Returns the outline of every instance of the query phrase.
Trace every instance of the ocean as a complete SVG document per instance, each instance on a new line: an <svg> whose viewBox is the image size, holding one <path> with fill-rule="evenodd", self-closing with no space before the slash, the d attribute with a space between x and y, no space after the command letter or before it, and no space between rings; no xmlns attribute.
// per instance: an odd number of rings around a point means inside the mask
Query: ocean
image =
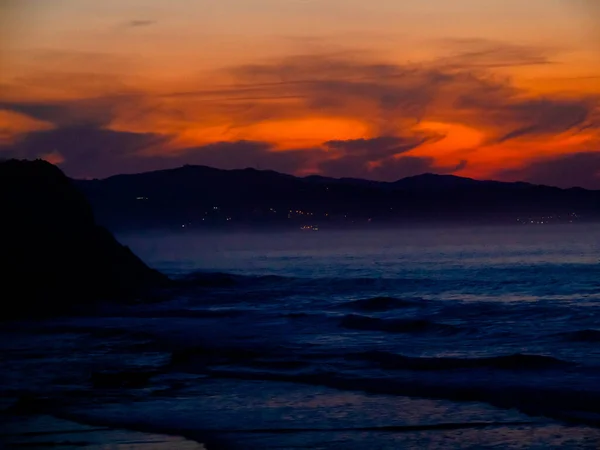
<svg viewBox="0 0 600 450"><path fill-rule="evenodd" d="M150 265L181 281L178 286L163 293L150 304L99 307L92 315L21 322L3 327L1 345L0 393L6 404L24 395L41 397L56 416L82 423L181 436L207 444L207 448L272 449L337 449L596 448L600 447L600 224L566 224L499 227L432 227L387 229L217 233L196 231L131 233L116 236Z"/></svg>

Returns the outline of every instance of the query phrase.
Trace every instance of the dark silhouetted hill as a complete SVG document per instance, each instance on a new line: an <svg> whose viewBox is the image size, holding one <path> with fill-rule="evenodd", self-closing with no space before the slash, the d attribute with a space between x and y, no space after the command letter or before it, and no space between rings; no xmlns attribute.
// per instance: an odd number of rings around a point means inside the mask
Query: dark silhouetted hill
<svg viewBox="0 0 600 450"><path fill-rule="evenodd" d="M320 176L299 177L255 169L223 170L202 166L185 166L181 168L129 175L120 175L101 180L76 181L89 199L100 222L112 229L178 227L292 226L317 224L334 226L368 224L390 224L424 222L481 222L506 223L531 217L565 221L572 217L597 217L600 212L600 192L581 189L566 189L528 184L477 180L448 175L425 174L392 182L382 182L346 178L337 179Z"/></svg>
<svg viewBox="0 0 600 450"><path fill-rule="evenodd" d="M22 314L32 315L59 312L71 305L88 303L95 300L130 298L142 293L147 289L164 285L168 280L161 274L149 268L126 247L120 245L106 229L96 225L91 208L86 198L58 168L44 161L26 161L10 160L0 163L0 203L1 213L0 226L2 243L0 255L1 263L0 295L4 317Z"/></svg>

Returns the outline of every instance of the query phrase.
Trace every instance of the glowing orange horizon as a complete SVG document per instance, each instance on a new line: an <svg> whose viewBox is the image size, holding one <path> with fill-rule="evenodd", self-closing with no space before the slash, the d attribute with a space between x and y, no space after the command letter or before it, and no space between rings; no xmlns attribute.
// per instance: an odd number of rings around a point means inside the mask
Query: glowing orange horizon
<svg viewBox="0 0 600 450"><path fill-rule="evenodd" d="M324 20L340 11L317 5L289 5L289 10L269 0L260 13L239 0L225 0L216 10L222 12L200 32L187 18L202 9L187 11L183 2L174 1L171 23L160 16L167 10L164 0L148 0L149 20L115 20L134 11L135 0L101 8L94 0L66 1L63 9L40 8L19 15L29 33L22 41L12 40L3 52L7 69L0 78L0 153L17 147L60 164L70 164L69 149L45 148L42 139L38 152L28 138L46 133L61 144L55 132L83 125L112 134L116 147L122 138L132 149L127 158L162 158L166 161L192 159L215 143L254 142L269 165L269 154L305 154L302 165L284 167L289 171L305 174L309 171L348 170L359 166L358 176L381 176L380 168L404 162L422 162L418 166L472 177L501 177L502 171L524 167L535 161L600 150L600 70L593 38L582 31L583 18L572 8L535 1L524 11L494 0L489 5L495 16L468 0L459 0L455 6L466 20L463 27L449 23L440 28L424 20L436 10L421 6L402 6L390 0L379 0L367 11L354 1L344 3L345 20L335 25L315 24L313 37L276 37L287 28L292 35L316 17ZM537 29L525 21L544 11L564 33L559 40L547 22ZM514 34L508 42L499 39L511 9L514 14ZM394 34L390 17L405 20L406 34ZM328 141L357 141L345 147L330 148ZM456 13L436 0L440 16ZM380 141L390 147L378 148L380 137L395 137L397 141ZM88 32L81 31L72 22L89 23ZM261 25L274 34L261 33ZM113 172L121 171L115 159Z"/></svg>

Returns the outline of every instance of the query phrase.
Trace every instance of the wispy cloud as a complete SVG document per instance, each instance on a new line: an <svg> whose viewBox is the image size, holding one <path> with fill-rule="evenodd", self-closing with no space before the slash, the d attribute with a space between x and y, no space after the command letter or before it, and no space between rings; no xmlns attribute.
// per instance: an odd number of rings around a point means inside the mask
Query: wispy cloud
<svg viewBox="0 0 600 450"><path fill-rule="evenodd" d="M502 141L539 135L558 134L578 128L587 128L600 125L590 120L599 104L595 97L562 98L558 95L538 97L512 85L509 80L496 77L487 72L473 71L468 60L472 55L450 61L442 60L426 65L381 64L353 59L336 59L312 55L290 58L269 64L257 64L233 68L230 73L236 83L253 86L254 93L274 97L292 96L303 99L300 105L293 105L294 110L306 114L323 113L364 118L378 134L394 134L396 130L429 118L463 123L483 127L490 141ZM497 55L493 52L485 53L488 63L507 64L507 54L515 54L513 63L522 56L527 60L533 58L533 50L505 51ZM286 114L285 107L274 109L269 105L273 114Z"/></svg>
<svg viewBox="0 0 600 450"><path fill-rule="evenodd" d="M153 20L145 20L140 19L136 20L131 20L126 24L130 27L144 27L153 25L157 23L157 21Z"/></svg>
<svg viewBox="0 0 600 450"><path fill-rule="evenodd" d="M53 125L54 129L32 130L6 151L33 157L58 151L69 174L102 176L121 171L132 171L191 162L228 168L254 166L298 173L319 172L327 175L392 180L424 171L446 173L476 167L478 154L494 164L494 152L501 148L527 148L515 161L534 160L538 171L544 161L536 146L560 139L588 134L600 136L600 100L592 95L537 95L513 84L509 79L495 75L490 67L523 64L549 64L550 58L535 48L514 47L477 40L447 44L457 49L456 56L420 64L404 64L382 61L365 53L306 54L234 66L177 87L165 86L158 92L128 86L123 79L107 73L94 79L75 69L44 73L11 81L10 93L41 89L68 92L68 99L0 99L0 108ZM452 159L439 159L435 152L425 153L420 149L444 142L445 133L429 127L431 123L463 126L482 134L481 148L453 148ZM357 124L364 128L359 139L342 135L329 125L338 122L355 129ZM310 144L302 145L283 141L316 132ZM85 67L83 55L63 56L61 61L73 61ZM527 171L501 174L534 177L533 166Z"/></svg>
<svg viewBox="0 0 600 450"><path fill-rule="evenodd" d="M104 176L114 173L117 166L120 170L137 172L154 168L150 161L140 156L142 150L155 146L164 146L168 141L168 137L149 133L120 132L89 125L74 125L47 130L37 131L28 134L18 141L0 149L0 154L10 157L31 159L36 158L45 158L48 154L52 156L70 176Z"/></svg>
<svg viewBox="0 0 600 450"><path fill-rule="evenodd" d="M158 22L157 20L147 19L135 19L119 23L114 26L113 29L123 31L129 29L146 27L155 26Z"/></svg>
<svg viewBox="0 0 600 450"><path fill-rule="evenodd" d="M468 68L477 69L489 69L540 65L559 64L555 59L560 49L540 46L522 45L512 43L479 38L447 38L436 42L446 56L437 59L435 63L462 69Z"/></svg>
<svg viewBox="0 0 600 450"><path fill-rule="evenodd" d="M499 178L512 181L517 180L521 181L526 181L537 184L552 185L565 188L576 187L580 187L592 189L600 189L600 151L589 151L565 155L557 155L545 158L539 158L518 169L505 170L497 172L495 176Z"/></svg>
<svg viewBox="0 0 600 450"><path fill-rule="evenodd" d="M403 155L425 143L444 137L433 133L413 133L402 136L382 136L369 139L360 139L341 141L329 141L324 143L323 147L328 150L328 158L324 158L319 165L320 171L329 175L339 177L357 177L393 181L405 176L421 173L441 170L446 172L446 168L437 167L434 158L407 156Z"/></svg>

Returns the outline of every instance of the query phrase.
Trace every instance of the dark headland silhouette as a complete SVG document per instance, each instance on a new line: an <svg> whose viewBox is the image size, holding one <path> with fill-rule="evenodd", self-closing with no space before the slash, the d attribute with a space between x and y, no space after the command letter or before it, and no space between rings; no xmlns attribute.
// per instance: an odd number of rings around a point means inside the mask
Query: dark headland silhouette
<svg viewBox="0 0 600 450"><path fill-rule="evenodd" d="M1 213L0 228L2 243L1 257L2 261L0 295L3 307L2 317L56 313L69 306L83 304L103 299L131 299L147 290L167 284L169 280L158 272L149 268L127 248L118 243L109 231L95 223L92 208L84 196L57 167L41 160L33 161L8 160L0 163L0 197Z"/></svg>
<svg viewBox="0 0 600 450"><path fill-rule="evenodd" d="M230 227L271 227L356 226L373 226L417 222L440 223L462 222L473 223L536 223L569 222L582 219L594 219L600 216L600 191L592 191L579 188L563 189L520 182L514 183L483 181L448 175L426 174L402 179L395 182L382 182L354 179L337 179L319 176L297 177L276 172L251 169L226 170L190 165L179 168L129 175L119 175L101 180L77 180L77 184L90 200L99 221L111 229Z"/></svg>

